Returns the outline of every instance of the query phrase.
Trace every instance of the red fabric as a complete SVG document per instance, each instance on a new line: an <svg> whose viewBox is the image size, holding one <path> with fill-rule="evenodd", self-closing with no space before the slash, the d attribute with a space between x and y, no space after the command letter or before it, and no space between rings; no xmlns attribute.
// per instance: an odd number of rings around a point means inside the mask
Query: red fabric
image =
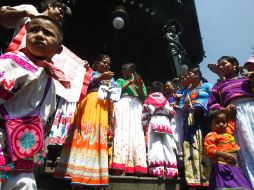
<svg viewBox="0 0 254 190"><path fill-rule="evenodd" d="M5 53L18 50L19 46L20 46L23 39L27 32L27 27L28 29L29 22L27 22L20 30L15 37L14 37L9 45L5 51Z"/></svg>
<svg viewBox="0 0 254 190"><path fill-rule="evenodd" d="M167 99L164 97L162 93L156 92L151 94L150 94L147 99L146 99L144 103L146 104L150 104L152 105L157 109L161 107L165 106L166 102L167 104Z"/></svg>
<svg viewBox="0 0 254 190"><path fill-rule="evenodd" d="M70 88L70 82L65 76L64 72L54 65L52 61L50 60L40 60L30 54L26 49L27 48L24 48L19 51L21 51L27 55L33 62L33 63L39 67L43 67L47 73L49 75L54 78L54 79L58 81L66 88Z"/></svg>
<svg viewBox="0 0 254 190"><path fill-rule="evenodd" d="M80 96L79 102L83 100L86 95L87 91L90 81L92 75L92 71L94 71L89 67L90 68L86 68L86 72L84 78L83 84Z"/></svg>
<svg viewBox="0 0 254 190"><path fill-rule="evenodd" d="M64 72L57 67L50 61L43 60L39 60L33 63L36 63L34 64L40 67L43 67L47 73L49 75L58 81L66 88L70 88L70 82L65 76Z"/></svg>

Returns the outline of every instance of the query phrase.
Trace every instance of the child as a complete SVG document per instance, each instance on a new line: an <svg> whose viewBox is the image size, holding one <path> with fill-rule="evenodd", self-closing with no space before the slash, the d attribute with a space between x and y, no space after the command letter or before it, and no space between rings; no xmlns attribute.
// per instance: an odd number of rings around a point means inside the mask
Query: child
<svg viewBox="0 0 254 190"><path fill-rule="evenodd" d="M162 177L173 178L178 176L177 162L175 152L176 146L174 138L175 118L174 120L175 112L173 108L162 94L163 90L163 83L156 81L151 84L151 93L145 101L143 106L143 110L142 119L143 126L148 126L148 153L149 173L153 176Z"/></svg>
<svg viewBox="0 0 254 190"><path fill-rule="evenodd" d="M181 92L181 90L177 88L174 82L172 81L166 81L164 85L165 93L165 95L168 99L169 103L173 104L172 105L177 107L179 103L180 99L182 95L180 94Z"/></svg>
<svg viewBox="0 0 254 190"><path fill-rule="evenodd" d="M235 57L229 56L222 56L218 61L218 66L220 69L221 81L215 84L213 88L209 98L208 105L209 110L224 110L228 117L234 117L236 113L236 137L239 144L241 148L239 152L240 162L250 181L254 188L254 167L253 163L254 157L254 123L253 125L254 117L254 95L251 90L252 86L248 78L238 78L239 70L239 65L238 61Z"/></svg>
<svg viewBox="0 0 254 190"><path fill-rule="evenodd" d="M1 72L0 81L1 90L0 97L0 104L2 104L11 118L16 117L20 117L29 115L41 101L49 77L52 77L61 82L65 75L62 73L52 64L51 59L54 55L60 53L62 49L62 39L63 37L61 29L58 23L46 16L33 17L29 25L26 40L26 48L20 51L3 54L0 58L0 68ZM14 172L10 174L10 179L3 183L2 190L15 189L21 186L25 189L37 189L33 173L33 158L26 158L24 159L20 159L14 162ZM51 83L45 98L41 106L40 114L45 124L50 115L54 112L55 106L55 90L54 83ZM5 164L8 164L8 158L6 155L6 162ZM9 153L5 152L3 153L7 155ZM43 141L43 136L41 140Z"/></svg>
<svg viewBox="0 0 254 190"><path fill-rule="evenodd" d="M243 69L242 71L242 75L245 77L249 78L249 79L251 83L252 88L251 89L254 94L254 56L252 55L243 66L242 69Z"/></svg>
<svg viewBox="0 0 254 190"><path fill-rule="evenodd" d="M236 154L240 148L235 142L234 135L234 127L235 129L234 122L231 120L227 121L227 116L223 111L219 110L215 110L210 112L208 117L210 126L213 131L206 135L204 143L205 149L208 155L214 162L212 172L210 177L209 188L210 190L221 189L248 189L252 190L253 189L247 179L244 175L240 167L238 167Z"/></svg>
<svg viewBox="0 0 254 190"><path fill-rule="evenodd" d="M203 145L204 136L206 135L209 130L207 126L205 121L205 117L207 113L207 104L211 90L212 84L202 82L202 75L199 69L193 68L188 70L188 72L186 75L186 83L188 85L183 92L183 96L180 101L179 107L182 109L183 117L183 126L184 130L183 145L183 154L185 174L185 178L189 187L194 189L199 187L208 186L208 180L210 172L210 165L209 158L204 154Z"/></svg>

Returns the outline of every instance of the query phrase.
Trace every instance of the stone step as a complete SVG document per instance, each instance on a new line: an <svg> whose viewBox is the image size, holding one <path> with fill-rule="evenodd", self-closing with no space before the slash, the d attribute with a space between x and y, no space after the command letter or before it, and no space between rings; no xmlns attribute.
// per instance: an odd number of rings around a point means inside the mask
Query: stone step
<svg viewBox="0 0 254 190"><path fill-rule="evenodd" d="M173 179L167 179L151 177L146 177L126 176L110 176L109 181L109 186L102 189L107 190L186 190L187 188L184 180L179 178ZM66 180L54 178L51 173L44 173L46 174L41 174L37 176L37 181L38 189L43 190L70 190L72 189L71 185L70 180ZM94 188L84 187L83 189L96 189Z"/></svg>
<svg viewBox="0 0 254 190"><path fill-rule="evenodd" d="M102 190L186 190L188 189L185 182L184 178L169 179L153 177L149 177L127 176L122 176L110 175L109 180L109 185ZM54 173L56 164L48 160L46 163L46 167L44 168L44 172L40 171L37 172L36 177L37 185L39 190L71 190L72 188L70 180L58 179L53 177L52 174ZM95 190L94 187L83 186L85 190Z"/></svg>

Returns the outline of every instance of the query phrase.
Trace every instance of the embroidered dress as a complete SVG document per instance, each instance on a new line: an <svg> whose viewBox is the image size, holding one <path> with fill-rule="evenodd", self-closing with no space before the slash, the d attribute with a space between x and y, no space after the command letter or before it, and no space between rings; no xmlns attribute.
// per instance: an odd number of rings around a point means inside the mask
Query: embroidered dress
<svg viewBox="0 0 254 190"><path fill-rule="evenodd" d="M253 139L254 133L254 96L252 92L251 93L251 88L249 80L245 78L238 78L236 79L228 79L214 85L208 104L210 110L215 109L219 109L224 106L225 108L228 104L232 103L236 105L236 111L237 109L236 118L236 132L235 134L237 142L241 148L238 153L239 153L240 162L239 162L252 185L253 189L254 187L254 137ZM222 101L225 105L220 105Z"/></svg>
<svg viewBox="0 0 254 190"><path fill-rule="evenodd" d="M188 95L191 100L191 102L195 110L196 110L193 116L195 121L192 123L188 120L189 112L193 114L192 110L183 111L184 117L184 135L183 150L184 158L185 178L188 186L208 186L208 181L210 173L210 165L209 158L205 154L203 147L203 140L204 136L208 131L207 125L204 120L207 113L207 104L210 93L212 86L210 83L205 83L191 91L187 88L183 93L184 95L180 102L180 107L184 106L183 105L184 100Z"/></svg>
<svg viewBox="0 0 254 190"><path fill-rule="evenodd" d="M63 145L67 137L70 126L71 121L74 115L74 114L76 107L76 103L72 102L70 102L66 103L66 100L62 98L61 97L58 103L57 110L54 117L49 136L49 145Z"/></svg>
<svg viewBox="0 0 254 190"><path fill-rule="evenodd" d="M126 91L122 91L122 97L119 102L114 104L114 116L115 120L114 131L114 139L113 150L112 163L111 167L114 169L119 169L126 173L147 173L146 152L144 132L141 121L142 110L142 106L140 98L145 98L143 97L138 97L137 88L139 87L132 85L127 87ZM121 78L117 80L117 84L121 87L129 81ZM146 89L143 83L143 88L144 96L148 95L147 94Z"/></svg>
<svg viewBox="0 0 254 190"><path fill-rule="evenodd" d="M89 87L87 96L78 105L71 127L70 133L66 140L59 162L56 168L55 175L56 177L65 178L70 178L72 183L72 184L89 185L108 185L108 146L107 141L108 119L108 112L109 102L106 100L102 100L98 99L98 94L97 90L100 84L114 86L114 80L108 81L102 81L98 84L96 84L92 80L101 74L95 71L92 75L92 79Z"/></svg>
<svg viewBox="0 0 254 190"><path fill-rule="evenodd" d="M231 153L236 153L241 148L235 143L234 132L235 128L235 124L233 120L228 120L228 126L224 133L218 132L211 132L205 136L204 146L209 157L215 161L211 174L210 179L209 188L210 190L229 189L240 189L251 190L253 189L247 179L240 167L236 164L237 165L232 165L228 164L221 158L217 159L215 155L216 151L226 152L230 154Z"/></svg>
<svg viewBox="0 0 254 190"><path fill-rule="evenodd" d="M163 93L153 93L148 96L143 106L142 122L144 126L148 126L148 154L149 172L152 176L156 176L160 177L165 176L168 178L173 178L178 176L177 162L176 157L174 150L176 147L174 135L176 125L174 117L175 116L175 112L173 108L162 94Z"/></svg>

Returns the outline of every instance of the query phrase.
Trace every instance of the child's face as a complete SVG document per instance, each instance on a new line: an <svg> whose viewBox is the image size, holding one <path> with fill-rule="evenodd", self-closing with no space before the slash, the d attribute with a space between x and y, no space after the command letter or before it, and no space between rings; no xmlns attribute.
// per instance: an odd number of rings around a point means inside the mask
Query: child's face
<svg viewBox="0 0 254 190"><path fill-rule="evenodd" d="M246 63L243 67L245 69L249 72L250 72L254 71L254 63L250 62Z"/></svg>
<svg viewBox="0 0 254 190"><path fill-rule="evenodd" d="M41 18L37 18L33 20L32 20L30 24L27 32L26 41L26 45L28 52L35 56L39 58L46 59L51 59L55 54L60 53L62 49L60 39L60 35L59 30L55 24L48 20Z"/></svg>
<svg viewBox="0 0 254 190"><path fill-rule="evenodd" d="M170 82L166 82L168 83L165 83L164 88L165 88L165 92L170 93L174 92L174 90L175 90L173 86Z"/></svg>
<svg viewBox="0 0 254 190"><path fill-rule="evenodd" d="M180 84L184 87L188 86L189 84L187 80L187 73L186 75L182 75L180 78Z"/></svg>
<svg viewBox="0 0 254 190"><path fill-rule="evenodd" d="M233 63L231 63L225 59L223 59L219 61L218 64L220 71L221 75L226 78L230 78L235 76L236 74L236 69L237 65L236 67Z"/></svg>
<svg viewBox="0 0 254 190"><path fill-rule="evenodd" d="M227 122L226 115L223 113L219 113L221 114L217 115L217 117L213 118L212 122L211 123L211 128L213 131L220 132L222 133L223 131L224 133L227 126Z"/></svg>
<svg viewBox="0 0 254 190"><path fill-rule="evenodd" d="M97 70L99 73L103 73L109 71L110 67L110 62L111 64L110 58L106 57L104 58L102 58L99 62L97 66Z"/></svg>
<svg viewBox="0 0 254 190"><path fill-rule="evenodd" d="M199 76L193 72L188 72L188 81L191 83L199 80Z"/></svg>

